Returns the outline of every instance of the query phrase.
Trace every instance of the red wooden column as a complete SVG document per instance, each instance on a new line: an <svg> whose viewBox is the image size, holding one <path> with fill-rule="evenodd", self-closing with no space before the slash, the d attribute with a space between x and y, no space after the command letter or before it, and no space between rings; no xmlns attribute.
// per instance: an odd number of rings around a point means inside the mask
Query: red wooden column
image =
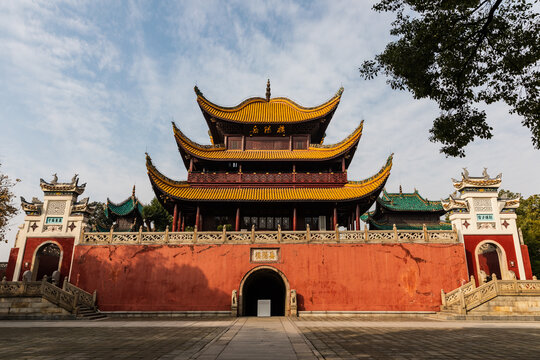
<svg viewBox="0 0 540 360"><path fill-rule="evenodd" d="M182 215L182 210L178 211L178 223L176 225L176 231L180 231L180 230L184 231L184 228L183 230L182 226L184 223Z"/></svg>
<svg viewBox="0 0 540 360"><path fill-rule="evenodd" d="M356 230L360 230L360 219L359 208L359 204L356 204Z"/></svg>
<svg viewBox="0 0 540 360"><path fill-rule="evenodd" d="M240 209L241 208L237 207L236 214L235 227L235 231L240 231Z"/></svg>
<svg viewBox="0 0 540 360"><path fill-rule="evenodd" d="M200 228L200 209L199 205L197 205L196 211L195 224L196 228L197 226L197 230L201 229Z"/></svg>
<svg viewBox="0 0 540 360"><path fill-rule="evenodd" d="M293 209L293 231L296 231L297 229L297 212L296 205Z"/></svg>
<svg viewBox="0 0 540 360"><path fill-rule="evenodd" d="M175 232L177 231L178 212L177 205L177 204L174 205L173 218L172 231Z"/></svg>
<svg viewBox="0 0 540 360"><path fill-rule="evenodd" d="M333 230L336 230L337 228L337 206L334 206L333 215Z"/></svg>

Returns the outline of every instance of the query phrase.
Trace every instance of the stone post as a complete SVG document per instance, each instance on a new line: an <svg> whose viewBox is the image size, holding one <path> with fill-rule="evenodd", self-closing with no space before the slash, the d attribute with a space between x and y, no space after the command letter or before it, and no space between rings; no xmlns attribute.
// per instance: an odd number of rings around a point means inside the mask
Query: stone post
<svg viewBox="0 0 540 360"><path fill-rule="evenodd" d="M194 226L193 235L193 243L195 244L197 241L197 225Z"/></svg>
<svg viewBox="0 0 540 360"><path fill-rule="evenodd" d="M142 240L142 234L143 228L142 224L139 228L138 234L137 236L137 240L138 244L141 244Z"/></svg>
<svg viewBox="0 0 540 360"><path fill-rule="evenodd" d="M108 242L111 243L112 243L113 239L113 226L112 224L110 229Z"/></svg>
<svg viewBox="0 0 540 360"><path fill-rule="evenodd" d="M297 307L297 294L296 290L292 289L290 293L290 316L298 316Z"/></svg>
<svg viewBox="0 0 540 360"><path fill-rule="evenodd" d="M335 234L336 242L339 243L340 241L339 228L339 224L336 223L335 226Z"/></svg>
<svg viewBox="0 0 540 360"><path fill-rule="evenodd" d="M399 242L399 238L398 237L396 224L393 224L393 230L394 240L395 242Z"/></svg>
<svg viewBox="0 0 540 360"><path fill-rule="evenodd" d="M169 226L167 225L165 230L164 239L164 243L167 244L169 239Z"/></svg>
<svg viewBox="0 0 540 360"><path fill-rule="evenodd" d="M93 294L92 295L92 304L94 307L94 308L96 307L97 295L97 290L94 290Z"/></svg>
<svg viewBox="0 0 540 360"><path fill-rule="evenodd" d="M226 231L226 225L223 225L222 238L222 243L225 243L227 238Z"/></svg>
<svg viewBox="0 0 540 360"><path fill-rule="evenodd" d="M309 224L306 224L306 242L309 243L311 239L310 228Z"/></svg>
<svg viewBox="0 0 540 360"><path fill-rule="evenodd" d="M63 283L62 289L65 291L67 291L67 281L68 283L67 277L65 277Z"/></svg>
<svg viewBox="0 0 540 360"><path fill-rule="evenodd" d="M251 232L251 242L254 243L255 243L255 225L252 225Z"/></svg>
<svg viewBox="0 0 540 360"><path fill-rule="evenodd" d="M367 224L365 224L364 232L365 242L367 243L369 241L369 237Z"/></svg>
<svg viewBox="0 0 540 360"><path fill-rule="evenodd" d="M231 299L231 316L236 317L238 316L238 300L237 291L235 288L232 292Z"/></svg>
<svg viewBox="0 0 540 360"><path fill-rule="evenodd" d="M282 225L278 224L277 235L277 242L280 243L281 243L281 237L282 239L281 230L281 226Z"/></svg>
<svg viewBox="0 0 540 360"><path fill-rule="evenodd" d="M429 235L427 231L427 228L426 224L423 224L423 232L424 240L425 242L429 242Z"/></svg>

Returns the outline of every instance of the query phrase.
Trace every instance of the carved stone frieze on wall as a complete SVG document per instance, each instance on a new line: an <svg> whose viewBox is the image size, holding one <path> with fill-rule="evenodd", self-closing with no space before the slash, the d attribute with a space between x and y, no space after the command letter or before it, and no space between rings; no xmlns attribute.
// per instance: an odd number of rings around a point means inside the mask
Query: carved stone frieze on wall
<svg viewBox="0 0 540 360"><path fill-rule="evenodd" d="M496 227L495 222L481 222L477 223L477 229L495 229Z"/></svg>
<svg viewBox="0 0 540 360"><path fill-rule="evenodd" d="M52 200L48 202L48 205L46 214L49 215L64 215L66 206L66 201L62 200Z"/></svg>

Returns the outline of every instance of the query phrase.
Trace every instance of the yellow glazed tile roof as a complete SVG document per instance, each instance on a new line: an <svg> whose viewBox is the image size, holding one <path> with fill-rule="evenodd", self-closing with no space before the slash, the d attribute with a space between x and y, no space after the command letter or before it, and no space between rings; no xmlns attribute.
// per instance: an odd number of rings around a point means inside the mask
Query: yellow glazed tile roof
<svg viewBox="0 0 540 360"><path fill-rule="evenodd" d="M390 173L392 162L392 154L388 159L385 165L377 174L365 180L357 182L349 182L342 187L334 188L266 188L262 187L258 188L243 188L233 187L223 188L194 187L184 181L174 181L161 174L153 165L149 156L147 156L147 166L148 174L152 183L164 194L177 199L197 201L229 201L233 200L238 201L260 201L265 202L288 201L344 201L358 199L367 196L383 187Z"/></svg>
<svg viewBox="0 0 540 360"><path fill-rule="evenodd" d="M278 98L266 99L258 97L251 98L244 101L238 105L233 107L223 107L215 104L206 99L196 87L197 101L202 110L212 117L233 122L255 124L264 124L275 123L286 124L303 122L323 117L336 109L340 101L343 90L343 87L337 92L335 96L325 103L316 107L304 107L297 104L289 99L280 97Z"/></svg>
<svg viewBox="0 0 540 360"><path fill-rule="evenodd" d="M188 138L173 124L175 138L179 147L191 155L201 159L218 160L316 160L325 160L334 158L347 152L357 144L362 134L363 126L363 121L347 138L336 144L330 145L311 145L308 149L304 150L247 150L243 151L239 150L227 150L226 148L212 145L201 145L194 142Z"/></svg>

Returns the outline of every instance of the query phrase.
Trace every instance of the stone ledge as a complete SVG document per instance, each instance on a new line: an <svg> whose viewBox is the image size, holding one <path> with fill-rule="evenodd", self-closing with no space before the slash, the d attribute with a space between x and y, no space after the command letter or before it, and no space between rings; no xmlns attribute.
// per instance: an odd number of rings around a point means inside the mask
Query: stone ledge
<svg viewBox="0 0 540 360"><path fill-rule="evenodd" d="M230 317L230 311L100 311L100 313L112 318L138 318L161 317L165 318L168 317L212 317Z"/></svg>

